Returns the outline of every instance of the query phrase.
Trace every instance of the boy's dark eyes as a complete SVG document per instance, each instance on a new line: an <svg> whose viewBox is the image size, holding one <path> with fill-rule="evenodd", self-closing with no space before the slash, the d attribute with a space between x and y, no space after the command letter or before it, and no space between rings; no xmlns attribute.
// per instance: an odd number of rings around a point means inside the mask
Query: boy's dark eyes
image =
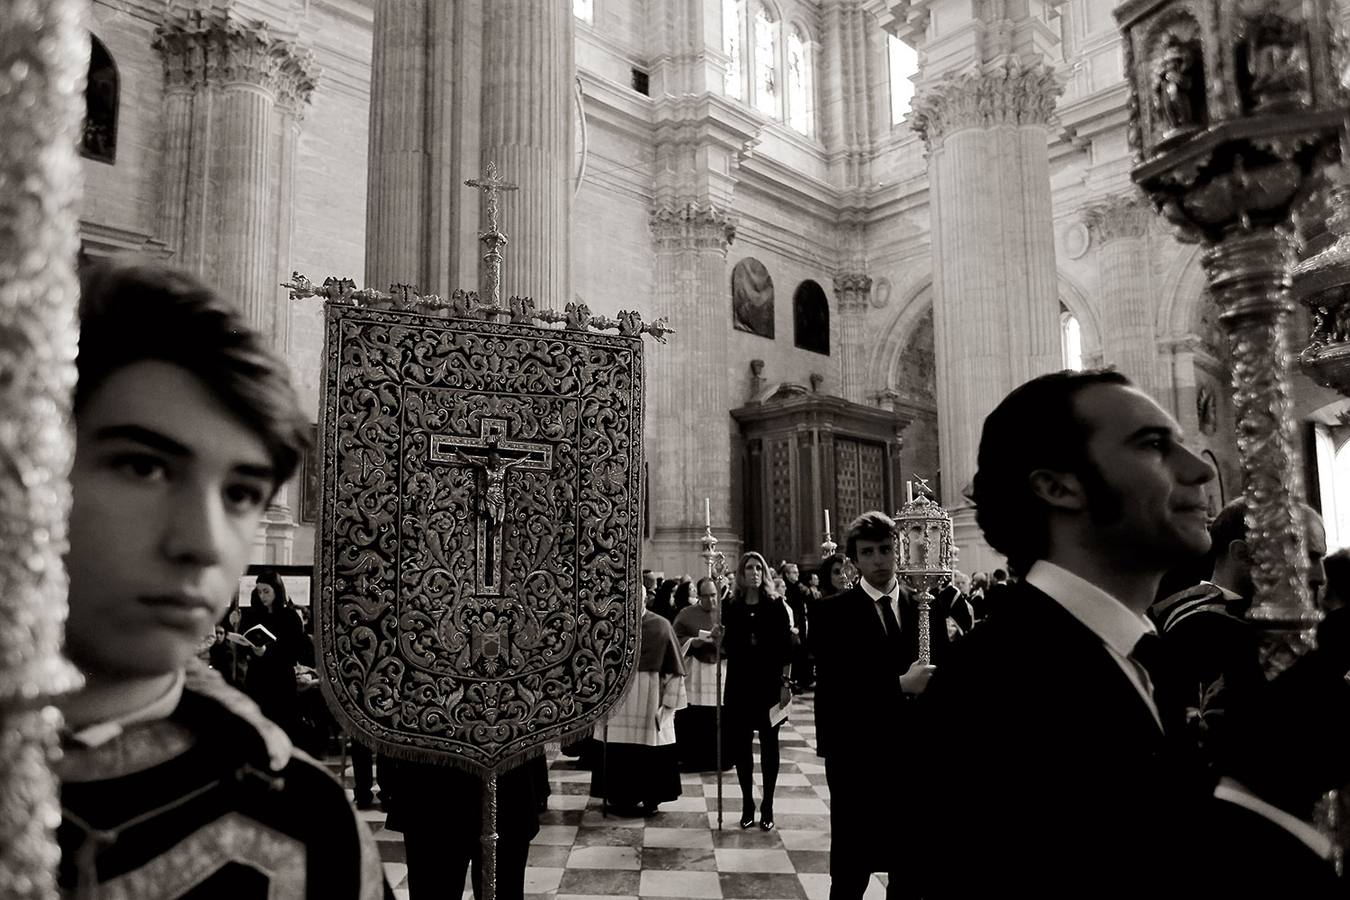
<svg viewBox="0 0 1350 900"><path fill-rule="evenodd" d="M238 484L227 487L226 492L227 498L239 508L253 508L263 505L267 500L266 492L258 486L247 484Z"/></svg>
<svg viewBox="0 0 1350 900"><path fill-rule="evenodd" d="M138 480L160 479L168 475L168 467L164 460L151 454L130 452L113 455L110 461L112 467L116 470Z"/></svg>

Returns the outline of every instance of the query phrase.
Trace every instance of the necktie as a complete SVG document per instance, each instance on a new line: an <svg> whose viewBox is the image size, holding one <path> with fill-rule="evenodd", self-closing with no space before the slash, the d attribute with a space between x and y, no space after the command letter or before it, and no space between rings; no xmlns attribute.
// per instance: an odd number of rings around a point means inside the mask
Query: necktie
<svg viewBox="0 0 1350 900"><path fill-rule="evenodd" d="M892 597L884 594L879 600L881 605L882 617L886 634L887 643L893 654L898 654L901 641L901 630L892 605Z"/></svg>
<svg viewBox="0 0 1350 900"><path fill-rule="evenodd" d="M1180 708L1176 704L1176 699L1170 691L1174 680L1170 673L1166 645L1158 634L1147 633L1142 635L1129 654L1129 658L1143 668L1148 675L1152 688L1152 696L1167 734L1176 734L1178 727L1184 723Z"/></svg>

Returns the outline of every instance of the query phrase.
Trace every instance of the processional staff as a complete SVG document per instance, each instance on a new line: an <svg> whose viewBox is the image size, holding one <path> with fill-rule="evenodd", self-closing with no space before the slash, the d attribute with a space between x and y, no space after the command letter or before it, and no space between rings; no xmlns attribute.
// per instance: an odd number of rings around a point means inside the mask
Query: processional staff
<svg viewBox="0 0 1350 900"><path fill-rule="evenodd" d="M906 484L906 502L895 516L897 535L897 576L916 591L919 608L919 662L924 665L931 665L931 606L934 599L932 591L943 587L951 580L956 557L951 516L947 511L930 498L931 491L923 478L917 478L919 495L915 498L912 481Z"/></svg>
<svg viewBox="0 0 1350 900"><path fill-rule="evenodd" d="M708 577L713 580L717 595L717 601L714 607L715 679L716 700L715 705L715 759L717 794L718 831L722 829L723 823L722 706L722 625L721 606L725 595L719 582L726 574L725 555L716 549L717 539L712 535L709 497L705 499L705 533L701 540L703 548L701 555L706 564Z"/></svg>

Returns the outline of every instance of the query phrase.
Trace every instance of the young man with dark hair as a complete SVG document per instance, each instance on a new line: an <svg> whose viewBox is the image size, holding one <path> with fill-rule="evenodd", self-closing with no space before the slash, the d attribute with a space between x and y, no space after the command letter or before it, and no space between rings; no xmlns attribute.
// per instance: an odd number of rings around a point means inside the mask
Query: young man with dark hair
<svg viewBox="0 0 1350 900"><path fill-rule="evenodd" d="M193 656L197 646L231 604L267 503L294 471L304 444L305 421L283 364L219 297L189 275L154 267L108 267L91 271L83 282L68 567L70 577L66 653L85 675L84 688L62 702L66 728L57 774L61 781L60 886L74 896L376 899L389 894L368 828L357 819L339 784L317 763L291 747L285 733Z"/></svg>
<svg viewBox="0 0 1350 900"><path fill-rule="evenodd" d="M923 812L931 814L929 898L1033 894L1042 897L1224 896L1226 892L1321 897L1334 890L1324 841L1248 792L1235 789L1221 799L1188 742L1159 639L1145 616L1164 571L1209 549L1205 484L1215 476L1212 467L1186 445L1173 417L1115 372L1058 372L1023 384L985 419L974 482L977 517L987 540L1023 576L984 625L955 647L920 703L926 752L967 778L925 790ZM1348 698L1328 691L1327 718L1339 716Z"/></svg>
<svg viewBox="0 0 1350 900"><path fill-rule="evenodd" d="M895 522L882 512L866 512L850 525L846 538L846 554L861 574L857 585L822 603L811 634L817 677L815 702L817 753L824 758L831 799L830 900L860 900L873 872L889 872L888 899L923 896L915 877L916 858L908 854L910 831L925 815L905 793L908 780L927 778L929 757L916 751L921 740L913 727L911 703L926 689L937 667L918 662L919 610L908 589L898 583ZM941 616L934 610L930 629L933 659L940 660L948 644Z"/></svg>

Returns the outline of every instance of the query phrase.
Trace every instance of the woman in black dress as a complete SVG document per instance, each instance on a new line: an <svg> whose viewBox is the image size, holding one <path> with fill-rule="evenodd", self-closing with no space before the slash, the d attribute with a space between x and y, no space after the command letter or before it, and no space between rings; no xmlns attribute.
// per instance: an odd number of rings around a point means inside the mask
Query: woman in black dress
<svg viewBox="0 0 1350 900"><path fill-rule="evenodd" d="M761 829L768 832L774 828L773 798L779 767L778 731L782 720L771 722L770 710L779 705L786 706L791 697L789 682L792 647L789 612L784 600L769 593L769 567L760 553L750 552L743 556L739 565L736 591L723 613L723 646L727 659L724 726L730 730L730 740L743 799L742 829L754 826L756 810L753 787L753 738L758 731L761 749L762 801L759 811Z"/></svg>
<svg viewBox="0 0 1350 900"><path fill-rule="evenodd" d="M300 728L299 701L295 667L300 658L306 639L300 618L288 599L284 583L275 571L259 573L241 628L245 632L257 625L265 627L276 640L266 639L261 646L255 643L250 654L244 682L245 692L257 703L264 715L283 728L293 740L298 740Z"/></svg>

